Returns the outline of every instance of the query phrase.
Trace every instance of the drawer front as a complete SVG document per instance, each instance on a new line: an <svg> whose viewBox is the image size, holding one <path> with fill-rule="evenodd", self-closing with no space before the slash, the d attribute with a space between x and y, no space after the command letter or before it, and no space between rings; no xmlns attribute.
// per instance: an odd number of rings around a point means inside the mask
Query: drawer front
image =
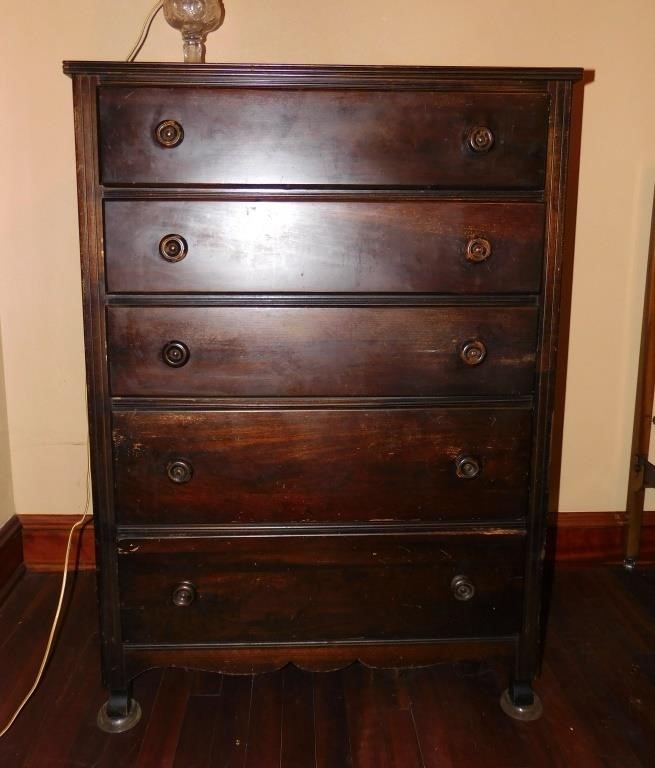
<svg viewBox="0 0 655 768"><path fill-rule="evenodd" d="M534 293L539 290L545 212L542 204L430 202L321 202L303 201L249 202L107 201L105 205L105 242L108 291L120 293L138 292L349 292Z"/></svg>
<svg viewBox="0 0 655 768"><path fill-rule="evenodd" d="M110 380L113 395L160 396L375 396L516 395L530 393L533 389L537 314L536 307L417 307L324 308L202 307L149 308L110 307L108 311Z"/></svg>
<svg viewBox="0 0 655 768"><path fill-rule="evenodd" d="M101 182L108 185L128 184L273 185L402 186L468 188L541 188L544 183L548 116L547 97L542 93L391 92L373 91L228 89L213 88L101 87L99 93Z"/></svg>
<svg viewBox="0 0 655 768"><path fill-rule="evenodd" d="M115 501L120 524L191 524L386 521L510 520L525 517L530 454L531 410L527 408L508 409L461 407L390 410L301 410L181 412L118 411L113 414Z"/></svg>
<svg viewBox="0 0 655 768"><path fill-rule="evenodd" d="M187 644L282 643L507 636L520 631L524 538L518 535L468 534L454 535L345 535L321 537L310 536L171 539L126 539L119 541L119 574L123 641L137 644Z"/></svg>

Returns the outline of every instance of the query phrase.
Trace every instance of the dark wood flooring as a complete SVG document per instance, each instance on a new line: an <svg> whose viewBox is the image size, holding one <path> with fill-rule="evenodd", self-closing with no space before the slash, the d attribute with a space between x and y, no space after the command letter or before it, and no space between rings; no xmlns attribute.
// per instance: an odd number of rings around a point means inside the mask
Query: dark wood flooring
<svg viewBox="0 0 655 768"><path fill-rule="evenodd" d="M543 673L536 686L546 706L542 720L523 724L510 720L499 709L498 698L506 683L506 663L498 660L398 671L378 671L355 665L339 672L311 674L289 667L280 672L255 676L225 676L179 670L149 671L136 680L135 693L143 709L143 720L134 730L122 735L106 736L95 725L96 712L106 697L99 682L95 600L92 574L76 577L54 655L42 684L14 727L0 742L0 765L4 768L84 768L92 766L155 768L267 768L271 766L290 768L539 768L543 766L625 768L655 767L655 571L645 570L630 574L615 566L559 570L555 576ZM3 724L27 689L38 666L57 595L59 576L27 573L0 609L0 720Z"/></svg>

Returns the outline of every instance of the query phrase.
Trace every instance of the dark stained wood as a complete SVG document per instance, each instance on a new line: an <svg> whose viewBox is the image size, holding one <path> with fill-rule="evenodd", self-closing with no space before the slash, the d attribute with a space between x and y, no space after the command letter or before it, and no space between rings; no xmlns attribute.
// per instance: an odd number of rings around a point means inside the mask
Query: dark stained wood
<svg viewBox="0 0 655 768"><path fill-rule="evenodd" d="M22 529L19 519L14 514L0 529L0 605L24 573L24 567Z"/></svg>
<svg viewBox="0 0 655 768"><path fill-rule="evenodd" d="M224 679L220 697L217 703L217 714L216 725L212 742L211 766L219 765L223 768L243 768L248 750L249 742L254 678L249 676L228 676Z"/></svg>
<svg viewBox="0 0 655 768"><path fill-rule="evenodd" d="M478 664L442 664L421 669L369 670L358 664L340 672L313 674L291 669L267 675L218 676L174 670L170 678L175 684L163 685L161 670L151 670L135 680L135 693L143 708L143 720L134 730L116 737L101 733L95 726L95 713L106 697L100 685L96 661L99 643L92 609L94 586L92 574L79 574L69 597L61 636L41 686L9 733L0 742L0 761L3 766L50 768L66 765L82 768L136 765L147 738L154 744L151 761L158 757L160 766L261 766L335 768L368 767L478 768L482 765L509 768L616 768L650 768L655 742L655 570L626 573L621 567L558 568L555 573L545 660L537 688L546 705L543 719L526 725L507 719L496 702L507 681L505 664L490 656ZM49 629L48 618L56 602L59 580L55 575L27 574L0 609L0 626L11 630L0 635L0 679L12 681L0 699L0 719L3 723L29 685ZM314 736L288 733L306 746L300 762L288 762L281 751L284 712L300 702L306 711L296 725ZM179 706L179 692L191 691L185 707ZM414 761L413 743L418 744L421 762ZM303 729L310 710L313 714L313 726ZM247 755L262 756L262 763L254 763ZM177 736L168 739L164 724ZM151 738L159 729L162 744ZM199 690L214 690L214 695L200 695Z"/></svg>
<svg viewBox="0 0 655 768"><path fill-rule="evenodd" d="M289 667L281 674L266 674L255 676L252 683L252 700L249 723L249 732L258 734L257 739L248 741L245 768L278 768L282 761L281 757L283 738L283 726L286 716L286 693L285 689L286 673L289 669L295 669ZM288 730L299 729L305 724L300 721L292 722L286 725ZM301 757L306 761L311 752L311 746Z"/></svg>
<svg viewBox="0 0 655 768"><path fill-rule="evenodd" d="M385 735L377 707L374 671L355 665L342 673L346 702L347 726L353 765L359 768L390 768L390 757L387 750Z"/></svg>
<svg viewBox="0 0 655 768"><path fill-rule="evenodd" d="M515 652L517 637L502 637L420 642L413 640L383 643L362 641L353 642L273 645L215 646L184 647L182 655L180 646L126 646L125 653L126 672L131 678L155 667L179 666L183 656L184 666L190 669L220 672L239 675L268 673L279 670L291 662L304 671L324 674L338 670L358 662L377 668L418 667L439 663L501 656L508 662Z"/></svg>
<svg viewBox="0 0 655 768"><path fill-rule="evenodd" d="M113 414L117 518L121 524L252 523L421 520L519 520L525 511L532 411L528 407L507 409L464 406L457 408L378 410L228 412L179 412L118 411ZM481 466L477 478L458 477L457 458L473 456ZM167 469L181 459L192 469L191 479L182 483L172 482Z"/></svg>
<svg viewBox="0 0 655 768"><path fill-rule="evenodd" d="M109 377L106 364L106 332L104 264L102 242L102 202L99 192L99 175L97 105L98 77L91 75L83 75L73 79L73 94L77 167L78 205L83 304L83 317L87 382L87 406L89 426L89 448L92 485L92 506L94 510L100 622L101 626L103 683L113 691L126 691L128 683L124 674L124 659L121 641L117 570L117 556L114 538L113 482L111 476L111 422L107 399L109 395Z"/></svg>
<svg viewBox="0 0 655 768"><path fill-rule="evenodd" d="M535 329L537 314L533 307L495 308L355 308L254 308L246 307L109 308L109 348L112 394L117 395L192 395L254 397L278 396L282 397L355 396L518 395L531 393L534 381ZM175 369L164 362L162 352L169 341L183 342L189 351L188 363ZM478 339L487 347L486 358L478 365L466 365L459 355L467 342Z"/></svg>
<svg viewBox="0 0 655 768"><path fill-rule="evenodd" d="M352 768L351 745L348 729L344 687L342 674L313 673L313 703L316 768Z"/></svg>
<svg viewBox="0 0 655 768"><path fill-rule="evenodd" d="M214 733L218 711L217 696L200 695L188 697L184 718L175 752L175 759L173 763L173 768L210 768L212 739L207 736ZM222 678L212 675L221 682ZM204 674L205 679L210 676Z"/></svg>
<svg viewBox="0 0 655 768"><path fill-rule="evenodd" d="M591 563L616 563L623 562L625 555L624 547L626 534L627 518L625 512L602 512L588 513L560 513L557 518L556 525L549 529L549 547L551 559L572 564ZM655 513L647 511L643 515L640 548L640 561L644 563L655 563Z"/></svg>
<svg viewBox="0 0 655 768"><path fill-rule="evenodd" d="M135 764L135 768L168 768L173 765L188 702L192 678L182 670L169 669L164 671L154 705L144 733L139 752Z"/></svg>
<svg viewBox="0 0 655 768"><path fill-rule="evenodd" d="M105 685L115 694L152 664L244 671L278 668L292 660L313 671L339 666L357 659L387 666L459 657L499 646L516 651L514 678L528 687L536 672L562 246L562 220L571 85L579 70L73 64L88 382ZM148 490L141 487L137 429L129 432L136 483L117 508L120 425L143 414L178 412L196 426L204 414L240 412L251 457L271 446L267 477L249 468L264 496L289 467L302 466L307 439L270 428L284 411L316 422L308 453L315 459L287 520L211 518L208 486L196 518L194 499L148 518L131 516ZM502 419L481 446L521 468L519 481L485 455L480 478L494 471L478 501L443 519L414 518L428 475L414 488L411 461L393 479L394 458L387 477L379 470L386 439L424 456L424 467L473 431L462 424L437 440L429 457L425 435L414 425L408 434L394 419L411 410L429 422L435 407L509 409L526 417L510 446ZM204 252L206 283L157 284L150 262L143 266L143 239L186 238L185 232L154 232L164 211L177 208L181 225L194 211L210 210L219 232L239 230L232 253L246 256L219 260L210 231L187 232L190 241L171 239L166 267L187 269ZM424 760L412 752L406 700L372 695L390 738L378 762ZM243 765L249 750L234 733L248 730L254 711L251 687L236 687L236 721L220 736L234 743L227 762ZM468 522L500 492L523 494L513 519ZM306 490L325 460L319 486L350 492L345 514ZM401 432L366 443L358 417L370 417ZM360 447L348 467L345 435L331 436L329 418L350 426ZM160 122L177 120L178 146L165 148L155 138ZM459 589L469 589L469 576L479 589L471 602L454 605L450 582L462 572ZM462 250L463 234L477 240L464 273L448 259ZM191 480L192 468L183 455L165 466L175 479ZM190 733L180 707L170 717L169 763L173 734ZM272 220L283 229L256 240L275 205L289 213ZM475 474L477 458L456 457L458 472ZM249 241L238 216L255 209ZM369 497L392 518L381 521L367 508ZM197 452L202 477L214 451ZM351 747L349 757L364 764L370 758ZM523 227L518 211L538 211ZM130 258L130 232L142 239ZM236 476L218 478L227 494ZM493 205L495 234L485 231ZM264 278L256 277L258 261L266 262ZM198 595L188 608L172 606ZM234 286L227 292L215 280Z"/></svg>
<svg viewBox="0 0 655 768"><path fill-rule="evenodd" d="M461 187L470 188L540 188L544 183L547 124L547 98L539 93L374 92L293 90L272 92L263 89L143 88L106 86L99 89L100 151L101 175L103 184L177 184L289 186L294 185ZM183 128L183 140L177 146L163 148L154 137L157 126L165 120L174 120ZM490 128L495 138L490 151L474 152L468 145L468 133L479 125Z"/></svg>
<svg viewBox="0 0 655 768"><path fill-rule="evenodd" d="M625 514L619 512L561 513L548 531L548 555L550 559L571 565L590 563L621 563L624 556L623 546L626 522ZM28 531L26 554L28 572L60 572L62 565L66 534L77 519L77 515L46 516L30 515L21 517L27 519L23 532ZM655 513L646 511L644 515L640 556L640 561L644 563L655 563ZM75 564L81 570L94 570L95 560L92 546L93 532L93 519L89 519L83 531L83 543L80 550L74 550L77 557ZM22 571L17 574L19 579Z"/></svg>
<svg viewBox="0 0 655 768"><path fill-rule="evenodd" d="M544 205L531 203L391 202L260 202L232 201L208 202L113 200L105 202L105 243L108 291L117 293L252 292L344 292L535 293L540 287L543 243ZM180 261L170 262L160 255L160 241L172 232L186 239L189 253ZM467 245L475 238L483 237L491 243L491 256L477 263L467 258Z"/></svg>
<svg viewBox="0 0 655 768"><path fill-rule="evenodd" d="M67 542L71 528L80 519L81 515L19 515L22 531L23 547L25 567L30 571L47 572L60 572L63 568ZM77 529L73 536L69 561L69 570L93 570L95 566L94 532L93 517L89 515L84 525Z"/></svg>
<svg viewBox="0 0 655 768"><path fill-rule="evenodd" d="M281 742L281 747L278 762L271 762L271 766L282 764L299 768L307 765L308 759L314 749L316 721L314 709L313 684L312 675L302 672L290 664L282 673L283 692ZM265 764L253 762L253 766Z"/></svg>
<svg viewBox="0 0 655 768"><path fill-rule="evenodd" d="M309 89L319 88L352 87L360 90L385 88L391 90L434 90L438 88L468 90L474 85L480 90L511 89L522 91L541 90L545 80L580 80L585 72L581 68L565 67L456 67L338 65L266 64L223 64L201 65L152 62L93 61L63 61L63 72L70 76L93 73L102 82L125 81L135 83L168 82L186 85L191 84L237 86L254 86L265 88L300 86Z"/></svg>
<svg viewBox="0 0 655 768"><path fill-rule="evenodd" d="M546 527L549 499L549 483L552 448L552 435L557 359L563 250L565 198L566 193L569 129L572 84L568 82L552 82L548 84L551 107L549 115L548 161L545 186L547 197L541 308L539 320L535 377L535 404L528 529L523 612L523 624L514 674L514 680L519 682L532 680L538 671L543 616L542 593L543 572L546 546Z"/></svg>
<svg viewBox="0 0 655 768"><path fill-rule="evenodd" d="M162 540L122 539L119 544L122 618L124 642L138 644L237 644L246 636L249 642L286 643L457 637L510 636L519 629L523 538L472 532L465 535L346 536L320 537L260 537ZM474 584L475 594L469 601L455 600L450 582L461 573ZM181 582L192 582L196 598L189 606L179 607L172 602L173 592Z"/></svg>

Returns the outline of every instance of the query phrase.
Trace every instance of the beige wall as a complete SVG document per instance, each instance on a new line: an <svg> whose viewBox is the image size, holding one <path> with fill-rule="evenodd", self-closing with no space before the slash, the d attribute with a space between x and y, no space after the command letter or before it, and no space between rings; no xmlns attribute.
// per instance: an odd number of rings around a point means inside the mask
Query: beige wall
<svg viewBox="0 0 655 768"><path fill-rule="evenodd" d="M238 61L466 65L582 66L596 73L585 94L569 363L560 500L561 511L617 510L623 507L643 284L655 170L655 99L655 4L650 0L597 1L553 0L549 3L487 2L448 3L429 0L401 3L390 0L333 0L329 2L226 0L226 22L209 40L208 61ZM61 73L61 59L119 59L125 57L151 4L151 0L39 0L29 4L5 3L0 44L6 58L2 71L2 234L0 316L3 332L7 406L15 504L17 513L73 513L80 508L83 497L86 434L70 82ZM181 51L178 35L158 17L140 59L179 60Z"/></svg>

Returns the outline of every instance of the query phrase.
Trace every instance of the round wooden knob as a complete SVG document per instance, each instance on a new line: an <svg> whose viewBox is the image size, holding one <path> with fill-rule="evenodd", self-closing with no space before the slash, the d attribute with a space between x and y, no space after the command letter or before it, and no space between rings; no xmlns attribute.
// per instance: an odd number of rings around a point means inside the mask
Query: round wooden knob
<svg viewBox="0 0 655 768"><path fill-rule="evenodd" d="M473 366L481 364L485 358L487 353L486 347L482 341L478 340L472 340L463 345L460 352L460 357L466 365Z"/></svg>
<svg viewBox="0 0 655 768"><path fill-rule="evenodd" d="M492 251L492 247L490 241L482 237L474 237L467 243L466 254L467 261L477 263L483 262L488 259Z"/></svg>
<svg viewBox="0 0 655 768"><path fill-rule="evenodd" d="M164 347L162 351L162 357L165 363L171 367L177 368L183 366L188 362L190 355L189 349L183 342L177 341L169 341Z"/></svg>
<svg viewBox="0 0 655 768"><path fill-rule="evenodd" d="M178 607L188 607L195 601L197 594L195 586L190 581L183 581L175 587L171 597L173 604Z"/></svg>
<svg viewBox="0 0 655 768"><path fill-rule="evenodd" d="M184 138L184 132L181 124L174 120L164 120L157 125L154 133L157 143L164 148L173 148L181 144Z"/></svg>
<svg viewBox="0 0 655 768"><path fill-rule="evenodd" d="M193 468L190 462L183 459L177 459L167 464L167 475L171 481L177 484L183 484L189 482L193 476Z"/></svg>
<svg viewBox="0 0 655 768"><path fill-rule="evenodd" d="M475 594L475 587L471 580L466 575L456 575L451 582L451 589L456 600L465 601L472 599Z"/></svg>
<svg viewBox="0 0 655 768"><path fill-rule="evenodd" d="M455 461L457 477L465 479L472 479L478 476L480 472L480 463L476 458L469 456L461 456Z"/></svg>
<svg viewBox="0 0 655 768"><path fill-rule="evenodd" d="M488 152L493 146L495 142L495 138L491 129L485 126L476 126L469 131L467 139L468 146L475 152L480 153Z"/></svg>
<svg viewBox="0 0 655 768"><path fill-rule="evenodd" d="M188 252L188 246L187 242L181 235L175 234L168 234L161 239L159 245L159 253L166 261L174 263L180 261L185 258Z"/></svg>

